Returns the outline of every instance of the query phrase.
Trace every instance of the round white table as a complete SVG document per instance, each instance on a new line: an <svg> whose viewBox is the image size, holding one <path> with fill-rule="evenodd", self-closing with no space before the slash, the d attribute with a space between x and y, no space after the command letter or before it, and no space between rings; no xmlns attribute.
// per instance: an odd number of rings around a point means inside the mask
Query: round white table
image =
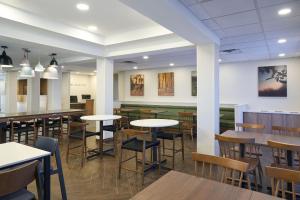
<svg viewBox="0 0 300 200"><path fill-rule="evenodd" d="M179 124L179 121L175 120L165 119L143 119L141 120L135 120L130 122L131 125L134 126L139 127L150 128L154 130L152 132L151 130L152 136L152 138L154 141L157 140L157 136L158 128L174 126ZM156 147L153 147L153 161L157 161L157 154Z"/></svg>
<svg viewBox="0 0 300 200"><path fill-rule="evenodd" d="M101 155L102 158L103 153L105 153L112 150L113 149L109 149L105 150L103 148L103 122L106 121L116 120L121 118L123 116L115 115L89 115L87 116L83 116L80 118L81 120L90 121L99 121L100 131L98 132L100 139L99 143L98 148L97 150L92 150L93 154L92 155L87 158L90 158L96 156Z"/></svg>

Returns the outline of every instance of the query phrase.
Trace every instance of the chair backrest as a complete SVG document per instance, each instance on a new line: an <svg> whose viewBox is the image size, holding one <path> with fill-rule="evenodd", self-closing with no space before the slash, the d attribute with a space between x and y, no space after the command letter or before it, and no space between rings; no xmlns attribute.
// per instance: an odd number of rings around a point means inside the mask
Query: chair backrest
<svg viewBox="0 0 300 200"><path fill-rule="evenodd" d="M217 141L218 139L220 150L221 155L224 157L235 159L239 159L241 156L241 152L244 151L244 152L247 151L247 154L243 156L251 157L255 156L256 157L258 155L260 147L259 146L255 144L255 139L253 138L230 137L226 136L218 135L216 133L215 138ZM243 151L241 148L241 144L244 145L245 149Z"/></svg>
<svg viewBox="0 0 300 200"><path fill-rule="evenodd" d="M116 115L121 114L121 109L119 108L113 108L113 113Z"/></svg>
<svg viewBox="0 0 300 200"><path fill-rule="evenodd" d="M37 183L39 182L38 171L38 161L34 161L11 169L0 171L0 200L2 195L3 196L4 196L15 192L19 190L24 188L36 179ZM40 197L40 189L38 186L38 192Z"/></svg>
<svg viewBox="0 0 300 200"><path fill-rule="evenodd" d="M120 141L125 141L133 138L137 138L144 141L149 140L151 140L151 134L149 134L149 131L138 130L134 129L124 129L119 131L119 137Z"/></svg>
<svg viewBox="0 0 300 200"><path fill-rule="evenodd" d="M300 146L298 145L289 144L285 143L278 142L269 140L270 141L267 141L268 146L272 149L272 153L274 164L285 166L288 166L288 151L290 151L292 155L291 154L291 158L294 164L293 165L293 166L297 166L295 157L296 158L297 156L298 160L297 162L299 165L300 155ZM298 166L299 168L300 170L300 166Z"/></svg>
<svg viewBox="0 0 300 200"><path fill-rule="evenodd" d="M229 183L235 186L235 182L240 188L242 186L243 176L247 171L249 166L249 164L244 162L227 158L214 156L210 155L201 154L194 152L192 154L192 158L195 163L195 175L199 175L203 177L216 180L225 183ZM200 170L200 175L199 173Z"/></svg>
<svg viewBox="0 0 300 200"><path fill-rule="evenodd" d="M296 127L291 127L293 128L281 126L272 126L272 133L275 134L283 135L292 136L300 136L300 128Z"/></svg>
<svg viewBox="0 0 300 200"><path fill-rule="evenodd" d="M58 148L58 140L55 138L40 136L39 136L34 146L37 148L38 148L45 151L51 152L52 155L55 154Z"/></svg>
<svg viewBox="0 0 300 200"><path fill-rule="evenodd" d="M268 166L265 168L266 174L267 176L271 178L272 195L274 196L278 196L280 191L281 193L281 197L286 198L286 193L292 194L292 196L293 200L294 200L298 199L296 197L300 195L299 193L296 193L295 185L300 183L300 171L296 170L292 170L283 168L272 167ZM285 188L286 183L290 183L292 184L292 188L291 192L286 186Z"/></svg>
<svg viewBox="0 0 300 200"><path fill-rule="evenodd" d="M72 134L77 132L79 131L83 133L82 135L84 139L86 131L86 126L89 124L85 122L73 122L69 121L68 126L68 136L72 135Z"/></svg>
<svg viewBox="0 0 300 200"><path fill-rule="evenodd" d="M262 131L265 127L266 126L262 124L258 124L244 123L236 123L237 130L240 131L246 131L244 130L249 131L249 130L252 131Z"/></svg>
<svg viewBox="0 0 300 200"><path fill-rule="evenodd" d="M193 128L193 112L178 112L179 119L180 123L180 127L182 130L189 129Z"/></svg>

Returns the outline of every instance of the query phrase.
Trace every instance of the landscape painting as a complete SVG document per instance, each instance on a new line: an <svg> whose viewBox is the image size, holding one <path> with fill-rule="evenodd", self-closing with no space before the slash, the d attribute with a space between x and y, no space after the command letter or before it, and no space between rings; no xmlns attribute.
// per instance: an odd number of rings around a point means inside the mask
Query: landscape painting
<svg viewBox="0 0 300 200"><path fill-rule="evenodd" d="M285 65L281 65L277 66L268 66L258 67L258 95L261 97L287 97L287 66Z"/></svg>
<svg viewBox="0 0 300 200"><path fill-rule="evenodd" d="M196 71L192 71L191 74L191 92L192 96L197 96L197 73Z"/></svg>
<svg viewBox="0 0 300 200"><path fill-rule="evenodd" d="M138 74L134 75L131 75L130 78L130 95L133 96L144 96L144 75L142 74Z"/></svg>
<svg viewBox="0 0 300 200"><path fill-rule="evenodd" d="M165 73L159 73L158 76L158 96L174 96L174 72L169 72Z"/></svg>

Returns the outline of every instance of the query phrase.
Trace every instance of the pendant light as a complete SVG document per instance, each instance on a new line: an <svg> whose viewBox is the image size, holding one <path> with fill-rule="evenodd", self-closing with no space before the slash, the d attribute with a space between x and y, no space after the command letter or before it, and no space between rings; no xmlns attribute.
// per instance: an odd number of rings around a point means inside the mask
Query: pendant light
<svg viewBox="0 0 300 200"><path fill-rule="evenodd" d="M56 54L55 53L51 53L53 54L50 54L51 59L50 64L46 69L43 74L43 78L48 79L58 79L58 73L57 69L58 63L55 58Z"/></svg>
<svg viewBox="0 0 300 200"><path fill-rule="evenodd" d="M28 57L28 53L30 53L30 50L23 48L24 54L24 58L20 65L22 66L20 73L20 77L27 78L31 78L35 76L35 73L33 69L31 68Z"/></svg>
<svg viewBox="0 0 300 200"><path fill-rule="evenodd" d="M8 56L7 55L5 51L5 49L8 47L6 46L1 46L2 49L3 47L3 51L1 56L0 54L0 66L3 67L13 67L13 63L11 58Z"/></svg>
<svg viewBox="0 0 300 200"><path fill-rule="evenodd" d="M37 65L36 65L34 70L37 72L42 72L46 69L42 66L44 65L41 65L40 60L40 55L39 57L39 61Z"/></svg>

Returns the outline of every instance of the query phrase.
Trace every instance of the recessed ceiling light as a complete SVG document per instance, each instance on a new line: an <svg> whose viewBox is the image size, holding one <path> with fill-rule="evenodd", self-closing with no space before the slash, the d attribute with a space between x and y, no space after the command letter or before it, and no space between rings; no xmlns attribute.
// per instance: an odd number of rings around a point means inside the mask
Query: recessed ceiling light
<svg viewBox="0 0 300 200"><path fill-rule="evenodd" d="M281 9L277 12L279 13L277 14L282 16L290 14L292 10L289 8L282 8L284 9Z"/></svg>
<svg viewBox="0 0 300 200"><path fill-rule="evenodd" d="M149 56L145 55L144 57L143 55L143 59L149 59Z"/></svg>
<svg viewBox="0 0 300 200"><path fill-rule="evenodd" d="M91 31L97 31L98 29L98 27L93 25L89 25L91 26L88 26L88 30Z"/></svg>
<svg viewBox="0 0 300 200"><path fill-rule="evenodd" d="M284 38L281 38L280 40L279 38L277 42L280 44L285 43L288 41Z"/></svg>
<svg viewBox="0 0 300 200"><path fill-rule="evenodd" d="M222 59L218 59L218 62L222 62Z"/></svg>
<svg viewBox="0 0 300 200"><path fill-rule="evenodd" d="M277 55L280 57L284 57L285 55L285 53L281 53Z"/></svg>
<svg viewBox="0 0 300 200"><path fill-rule="evenodd" d="M170 63L169 66L174 66L175 64L174 63Z"/></svg>
<svg viewBox="0 0 300 200"><path fill-rule="evenodd" d="M134 66L133 69L136 69L134 70L138 69L138 66Z"/></svg>
<svg viewBox="0 0 300 200"><path fill-rule="evenodd" d="M96 71L98 70L94 70L94 73L98 72Z"/></svg>
<svg viewBox="0 0 300 200"><path fill-rule="evenodd" d="M78 3L76 6L78 10L83 11L88 11L89 9L89 5L84 3Z"/></svg>

